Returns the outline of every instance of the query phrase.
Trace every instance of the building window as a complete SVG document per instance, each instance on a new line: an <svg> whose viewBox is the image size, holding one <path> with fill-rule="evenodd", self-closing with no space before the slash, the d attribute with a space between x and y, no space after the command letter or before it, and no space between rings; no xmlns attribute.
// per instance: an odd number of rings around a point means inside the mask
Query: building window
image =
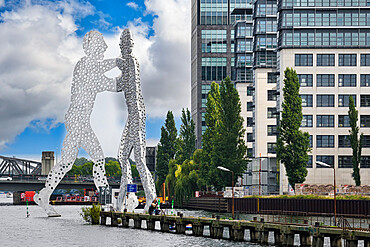
<svg viewBox="0 0 370 247"><path fill-rule="evenodd" d="M227 1L219 1L212 3L212 4L205 1L200 1L200 24L203 25L227 25L228 23L228 5Z"/></svg>
<svg viewBox="0 0 370 247"><path fill-rule="evenodd" d="M335 79L334 74L317 74L317 83L316 81L317 87L334 87L335 85Z"/></svg>
<svg viewBox="0 0 370 247"><path fill-rule="evenodd" d="M313 83L313 78L312 74L299 74L298 76L299 82L301 87L312 87Z"/></svg>
<svg viewBox="0 0 370 247"><path fill-rule="evenodd" d="M316 157L316 161L320 161L329 165L332 167L333 167L334 163L334 156L328 155L317 155ZM322 166L317 164L316 167L317 168L328 168L330 167Z"/></svg>
<svg viewBox="0 0 370 247"><path fill-rule="evenodd" d="M253 64L253 55L251 54L242 54L244 55L238 54L237 57L236 63L236 67L243 68L241 67L252 66Z"/></svg>
<svg viewBox="0 0 370 247"><path fill-rule="evenodd" d="M334 115L317 115L317 127L334 127Z"/></svg>
<svg viewBox="0 0 370 247"><path fill-rule="evenodd" d="M300 95L300 96L302 100L302 107L312 107L313 105L313 96L311 95Z"/></svg>
<svg viewBox="0 0 370 247"><path fill-rule="evenodd" d="M254 92L254 87L247 87L247 96L253 96Z"/></svg>
<svg viewBox="0 0 370 247"><path fill-rule="evenodd" d="M348 135L338 135L338 147L341 148L346 148L351 147L350 140Z"/></svg>
<svg viewBox="0 0 370 247"><path fill-rule="evenodd" d="M363 107L370 107L370 95L360 95L360 106Z"/></svg>
<svg viewBox="0 0 370 247"><path fill-rule="evenodd" d="M308 159L306 168L312 168L313 166L312 155L307 156L310 158Z"/></svg>
<svg viewBox="0 0 370 247"><path fill-rule="evenodd" d="M338 118L338 127L350 127L349 118L349 116L347 115L339 115Z"/></svg>
<svg viewBox="0 0 370 247"><path fill-rule="evenodd" d="M361 57L360 66L370 66L370 54L361 54L360 59Z"/></svg>
<svg viewBox="0 0 370 247"><path fill-rule="evenodd" d="M317 135L316 138L316 147L319 148L333 148L334 146L334 135Z"/></svg>
<svg viewBox="0 0 370 247"><path fill-rule="evenodd" d="M335 54L317 54L317 66L335 66Z"/></svg>
<svg viewBox="0 0 370 247"><path fill-rule="evenodd" d="M253 127L254 126L254 122L252 117L247 117L247 127Z"/></svg>
<svg viewBox="0 0 370 247"><path fill-rule="evenodd" d="M254 103L252 102L247 102L247 111L253 111L254 107Z"/></svg>
<svg viewBox="0 0 370 247"><path fill-rule="evenodd" d="M313 54L295 54L295 66L313 66Z"/></svg>
<svg viewBox="0 0 370 247"><path fill-rule="evenodd" d="M338 168L350 168L354 167L352 165L352 156L338 156Z"/></svg>
<svg viewBox="0 0 370 247"><path fill-rule="evenodd" d="M276 108L267 108L267 118L277 118L278 114Z"/></svg>
<svg viewBox="0 0 370 247"><path fill-rule="evenodd" d="M277 91L275 90L268 90L268 101L276 101L277 99Z"/></svg>
<svg viewBox="0 0 370 247"><path fill-rule="evenodd" d="M226 71L227 63L226 58L202 58L202 80L209 80L220 81L226 78Z"/></svg>
<svg viewBox="0 0 370 247"><path fill-rule="evenodd" d="M370 46L370 36L367 30L358 30L343 29L336 32L330 29L320 29L312 30L302 29L304 30L295 29L293 33L292 30L281 30L281 46L286 47L293 47L302 48L307 47L311 48L314 47L318 48L321 47L325 48L330 47L337 48L338 46L352 48L357 47Z"/></svg>
<svg viewBox="0 0 370 247"><path fill-rule="evenodd" d="M253 31L252 33L253 27L250 25L246 26L238 25L237 30L237 37L241 37L252 36Z"/></svg>
<svg viewBox="0 0 370 247"><path fill-rule="evenodd" d="M309 137L309 145L311 149L313 146L313 137L311 134Z"/></svg>
<svg viewBox="0 0 370 247"><path fill-rule="evenodd" d="M341 107L349 107L349 99L351 95L338 95L338 106ZM356 106L356 95L352 95L352 97L354 101L354 105Z"/></svg>
<svg viewBox="0 0 370 247"><path fill-rule="evenodd" d="M370 168L370 156L361 156L360 168Z"/></svg>
<svg viewBox="0 0 370 247"><path fill-rule="evenodd" d="M313 127L313 115L303 115L302 121L301 123L301 127Z"/></svg>
<svg viewBox="0 0 370 247"><path fill-rule="evenodd" d="M334 95L317 95L317 107L334 107Z"/></svg>
<svg viewBox="0 0 370 247"><path fill-rule="evenodd" d="M363 139L362 147L367 148L369 148L370 146L370 135L365 135L364 134Z"/></svg>
<svg viewBox="0 0 370 247"><path fill-rule="evenodd" d="M267 129L268 136L276 136L278 132L277 131L277 125L269 125L268 124Z"/></svg>
<svg viewBox="0 0 370 247"><path fill-rule="evenodd" d="M339 54L339 64L337 65L342 66L357 66L357 54Z"/></svg>
<svg viewBox="0 0 370 247"><path fill-rule="evenodd" d="M226 53L227 51L227 30L203 30L201 31L202 45L202 53Z"/></svg>
<svg viewBox="0 0 370 247"><path fill-rule="evenodd" d="M370 127L370 115L361 115L360 118L360 127Z"/></svg>
<svg viewBox="0 0 370 247"><path fill-rule="evenodd" d="M268 153L270 153L275 154L276 152L276 143L267 143L267 147L268 151L267 149Z"/></svg>
<svg viewBox="0 0 370 247"><path fill-rule="evenodd" d="M254 142L254 137L253 133L247 133L247 142Z"/></svg>
<svg viewBox="0 0 370 247"><path fill-rule="evenodd" d="M338 77L338 86L341 87L356 87L356 74L339 74Z"/></svg>
<svg viewBox="0 0 370 247"><path fill-rule="evenodd" d="M277 75L274 73L268 73L268 81L266 82L271 83L277 83Z"/></svg>
<svg viewBox="0 0 370 247"><path fill-rule="evenodd" d="M370 74L361 74L360 77L360 86L363 87L370 87Z"/></svg>

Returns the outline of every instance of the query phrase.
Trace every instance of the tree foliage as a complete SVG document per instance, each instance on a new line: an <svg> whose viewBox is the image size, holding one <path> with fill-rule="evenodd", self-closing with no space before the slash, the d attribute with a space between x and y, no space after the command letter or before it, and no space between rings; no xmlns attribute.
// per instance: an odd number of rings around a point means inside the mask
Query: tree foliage
<svg viewBox="0 0 370 247"><path fill-rule="evenodd" d="M177 170L175 172L176 181L175 190L176 201L178 205L182 206L183 202L194 196L195 191L199 190L199 172L200 162L199 164L200 159L197 157L195 157L191 160L186 160L179 166L177 166ZM197 151L194 156L198 155Z"/></svg>
<svg viewBox="0 0 370 247"><path fill-rule="evenodd" d="M92 176L93 174L93 162L86 159L88 161L82 165L76 166L78 165L73 165L72 168L67 174L73 176L75 175L80 176ZM121 177L122 174L120 165L118 161L114 161L111 159L105 164L106 176L117 177ZM132 176L135 177L139 177L139 174L137 168L136 170L136 165L131 164Z"/></svg>
<svg viewBox="0 0 370 247"><path fill-rule="evenodd" d="M355 107L354 100L352 96L350 96L349 101L349 109L348 113L349 117L349 121L351 128L351 130L349 130L349 139L351 144L352 150L352 159L353 171L352 176L356 184L356 186L360 186L361 184L360 172L359 165L361 160L362 144L363 134L362 132L358 138L359 132L359 128L357 124L358 118L358 112Z"/></svg>
<svg viewBox="0 0 370 247"><path fill-rule="evenodd" d="M282 114L281 120L278 125L278 130L279 134L277 140L277 146L276 150L278 159L285 165L286 171L290 185L294 188L296 183L303 183L307 175L307 163L309 159L308 154L310 150L309 137L309 133L299 130L302 119L302 102L299 96L299 89L300 87L298 77L296 71L290 68L287 68L284 73L285 77L284 82L283 95L282 110L281 114Z"/></svg>
<svg viewBox="0 0 370 247"><path fill-rule="evenodd" d="M168 111L165 122L165 126L162 126L161 131L161 138L158 147L157 158L156 163L157 185L157 189L161 188L161 185L165 182L168 171L168 166L170 159L174 159L177 149L177 131L173 114L171 111Z"/></svg>
<svg viewBox="0 0 370 247"><path fill-rule="evenodd" d="M191 159L194 152L196 148L195 143L196 145L195 126L194 122L191 118L191 115L189 109L184 110L183 108L182 111L182 115L181 119L182 123L180 129L180 131L178 141L178 151L176 155L176 160L180 163L181 163L187 159Z"/></svg>
<svg viewBox="0 0 370 247"><path fill-rule="evenodd" d="M219 189L225 186L232 186L231 173L226 173L216 168L220 166L226 167L235 173L235 180L244 172L247 166L247 148L244 139L245 130L243 127L243 119L241 116L241 106L239 94L227 76L221 83L220 88L217 83L212 83L210 92L207 99L207 105L205 117L207 128L203 137L203 149L204 153L201 171L201 177L208 176L205 180L208 185L212 185Z"/></svg>
<svg viewBox="0 0 370 247"><path fill-rule="evenodd" d="M214 182L219 185L219 176L211 176L218 170L212 169L211 171L211 160L213 155L214 149L214 144L217 140L217 125L219 124L220 114L220 93L219 86L216 82L212 82L210 92L208 93L206 106L205 121L207 128L204 133L202 137L203 154L202 157L202 164L200 168L200 176L204 181L206 185L210 186L214 184Z"/></svg>

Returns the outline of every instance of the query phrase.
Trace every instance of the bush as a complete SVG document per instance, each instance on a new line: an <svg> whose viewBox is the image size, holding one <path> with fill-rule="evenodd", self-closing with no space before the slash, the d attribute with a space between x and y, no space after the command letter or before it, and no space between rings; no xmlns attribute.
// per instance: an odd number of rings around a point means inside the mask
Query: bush
<svg viewBox="0 0 370 247"><path fill-rule="evenodd" d="M81 209L82 211L80 214L86 222L90 223L94 225L99 224L101 208L100 205L93 204L92 207L84 207Z"/></svg>

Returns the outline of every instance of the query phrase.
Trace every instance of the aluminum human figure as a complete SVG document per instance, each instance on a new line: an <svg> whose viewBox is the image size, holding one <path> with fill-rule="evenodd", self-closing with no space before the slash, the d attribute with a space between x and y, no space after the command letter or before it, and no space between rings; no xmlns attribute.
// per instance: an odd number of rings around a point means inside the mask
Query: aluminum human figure
<svg viewBox="0 0 370 247"><path fill-rule="evenodd" d="M104 91L110 91L117 92L121 86L117 86L117 82L116 78L108 78L103 74L117 66L117 59L109 59L103 60L107 46L100 32L94 31L90 31L85 36L83 40L83 48L86 55L78 61L73 72L73 79L71 91L71 101L70 106L65 116L65 124L67 132L66 136L64 140L61 155L61 159L53 168L48 175L45 187L34 198L35 202L45 210L49 216L60 216L49 204L49 199L51 194L65 175L71 168L78 154L78 149L81 147L88 153L94 163L93 170L94 183L97 188L101 186L109 186L105 174L105 163L103 151L97 137L91 127L90 122L90 118L97 93Z"/></svg>
<svg viewBox="0 0 370 247"><path fill-rule="evenodd" d="M144 102L141 89L140 78L139 63L132 54L133 42L129 29L125 29L122 33L120 39L120 46L122 58L117 65L122 72L122 76L118 78L118 85L123 85L122 91L124 92L128 111L128 117L126 125L122 135L118 157L122 171L122 175L119 195L117 201L117 210L122 211L123 206L128 211L133 211L139 203L135 193L128 193L126 196L127 184L132 182L131 167L128 159L133 149L136 164L146 196L146 205L144 210L147 211L151 203L156 197L155 185L151 174L146 165L145 158L146 139L145 128L145 121L146 119Z"/></svg>

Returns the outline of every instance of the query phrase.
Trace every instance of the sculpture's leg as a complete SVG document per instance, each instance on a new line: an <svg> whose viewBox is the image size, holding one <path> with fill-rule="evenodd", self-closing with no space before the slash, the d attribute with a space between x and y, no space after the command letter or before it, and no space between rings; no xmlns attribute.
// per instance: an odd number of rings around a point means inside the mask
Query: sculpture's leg
<svg viewBox="0 0 370 247"><path fill-rule="evenodd" d="M93 176L95 185L98 190L101 187L108 187L109 185L106 177L105 170L105 161L103 151L98 140L98 139L92 129L91 126L86 126L86 128L84 134L85 139L84 140L81 144L82 148L87 152L92 159L94 163L93 168Z"/></svg>
<svg viewBox="0 0 370 247"><path fill-rule="evenodd" d="M125 127L121 140L118 157L121 167L122 175L121 180L120 191L117 200L117 210L121 212L123 207L127 209L129 212L134 210L138 205L138 201L135 193L126 193L127 189L127 184L131 184L132 182L131 166L128 159L129 159L132 149L132 144L130 144L129 129L129 125L130 121L128 121Z"/></svg>
<svg viewBox="0 0 370 247"><path fill-rule="evenodd" d="M135 148L134 146L135 151L134 152L136 164L146 196L146 204L144 210L144 211L148 211L149 207L151 203L156 197L155 185L154 184L153 178L149 170L146 165L145 158L145 142L142 137L142 133L137 133L135 136Z"/></svg>
<svg viewBox="0 0 370 247"><path fill-rule="evenodd" d="M68 132L63 144L61 161L56 164L49 173L46 181L45 186L39 193L40 194L35 194L34 199L35 203L36 203L45 210L48 216L51 217L60 216L49 203L50 196L56 188L67 172L71 169L76 158L78 153L77 133L72 133ZM74 137L77 139L73 140L73 138Z"/></svg>

